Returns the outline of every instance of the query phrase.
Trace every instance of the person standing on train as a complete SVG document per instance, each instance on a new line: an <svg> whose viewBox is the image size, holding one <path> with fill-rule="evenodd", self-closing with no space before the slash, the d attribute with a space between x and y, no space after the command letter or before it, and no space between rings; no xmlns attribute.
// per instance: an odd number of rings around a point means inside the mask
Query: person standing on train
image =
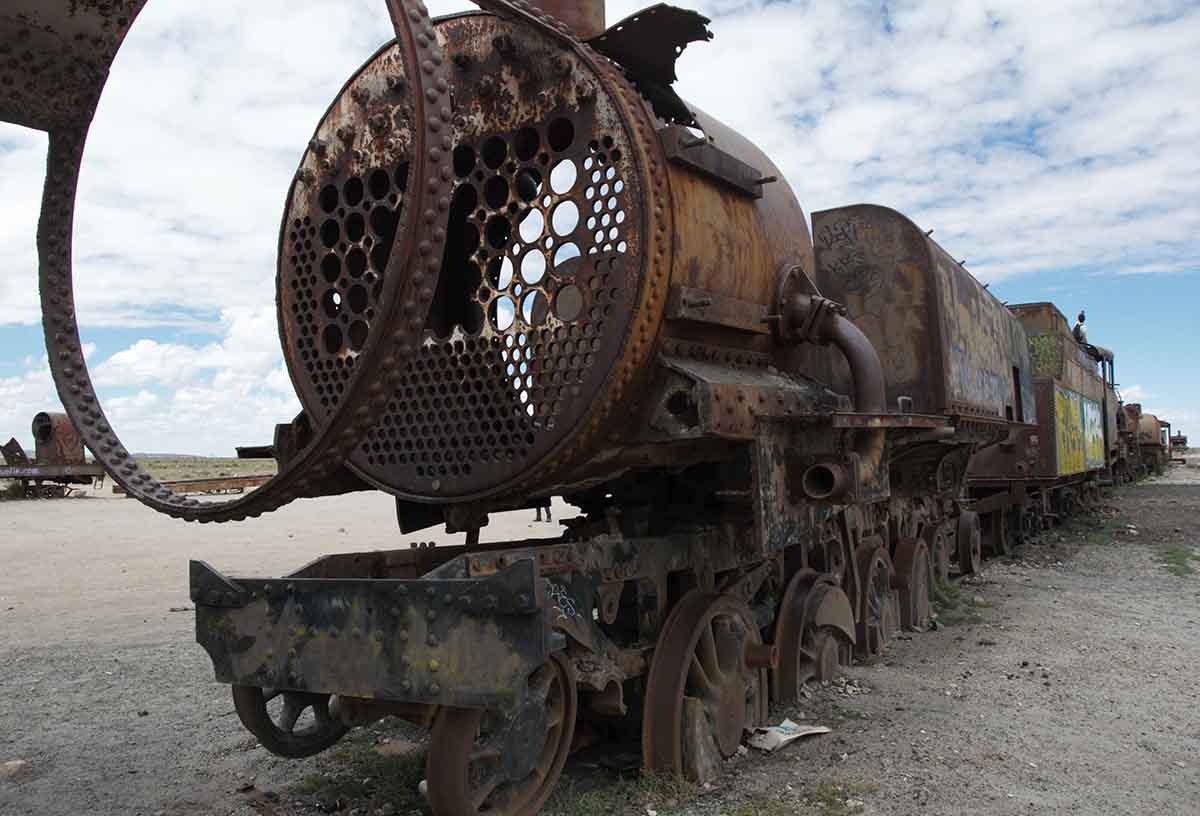
<svg viewBox="0 0 1200 816"><path fill-rule="evenodd" d="M1077 321L1072 330L1073 338L1079 343L1084 345L1088 344L1087 331L1085 324L1085 313L1081 310L1078 315Z"/></svg>

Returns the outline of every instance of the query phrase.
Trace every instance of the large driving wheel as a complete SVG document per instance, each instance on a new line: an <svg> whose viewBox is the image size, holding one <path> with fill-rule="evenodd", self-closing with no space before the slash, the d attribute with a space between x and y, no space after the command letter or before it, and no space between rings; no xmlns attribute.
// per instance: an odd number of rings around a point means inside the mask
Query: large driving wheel
<svg viewBox="0 0 1200 816"><path fill-rule="evenodd" d="M347 732L348 728L332 716L329 709L330 695L267 689L250 686L232 686L232 692L236 711L243 724L259 741L262 746L272 753L289 758L301 758L314 755L332 746Z"/></svg>
<svg viewBox="0 0 1200 816"><path fill-rule="evenodd" d="M950 550L947 533L942 524L935 524L926 528L924 539L929 553L934 584L939 583L948 583L950 574Z"/></svg>
<svg viewBox="0 0 1200 816"><path fill-rule="evenodd" d="M684 697L697 699L703 707L705 726L694 739L710 739L722 758L735 755L745 729L763 723L768 715L768 686L765 666L756 665L763 646L755 619L747 606L736 597L693 590L674 607L660 635L648 677L643 728L643 763L648 770L679 774L684 772Z"/></svg>
<svg viewBox="0 0 1200 816"><path fill-rule="evenodd" d="M958 561L960 572L965 575L978 574L982 568L982 533L978 514L971 511L963 511L959 516L957 526L957 545Z"/></svg>
<svg viewBox="0 0 1200 816"><path fill-rule="evenodd" d="M529 677L525 696L514 712L507 714L479 709L442 708L435 721L427 763L428 797L435 816L472 816L484 812L498 816L521 816L536 814L549 797L568 757L574 733L577 707L577 691L573 668L566 658L556 655Z"/></svg>
<svg viewBox="0 0 1200 816"><path fill-rule="evenodd" d="M858 611L857 649L864 659L878 658L883 652L896 626L896 605L892 590L892 563L884 547L867 545L859 548L858 557L859 573L863 588Z"/></svg>
<svg viewBox="0 0 1200 816"><path fill-rule="evenodd" d="M899 594L899 614L901 627L908 631L923 631L932 619L931 599L934 588L934 576L928 547L924 541L913 538L900 538L896 547L894 584Z"/></svg>
<svg viewBox="0 0 1200 816"><path fill-rule="evenodd" d="M821 626L806 618L811 607L828 592L843 593L830 574L821 575L810 569L804 569L797 572L790 581L780 608L775 631L775 644L778 648L778 665L771 674L772 700L785 703L795 702L800 698L802 686L807 682L832 680L837 674L839 667L848 662L849 639L832 626ZM849 601L842 601L848 610Z"/></svg>

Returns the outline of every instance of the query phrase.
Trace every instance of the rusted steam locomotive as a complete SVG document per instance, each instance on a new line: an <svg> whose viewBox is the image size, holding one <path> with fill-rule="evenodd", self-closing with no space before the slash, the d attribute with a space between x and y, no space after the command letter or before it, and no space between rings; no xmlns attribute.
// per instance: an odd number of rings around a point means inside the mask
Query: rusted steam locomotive
<svg viewBox="0 0 1200 816"><path fill-rule="evenodd" d="M0 469L0 480L16 481L24 498L61 498L66 496L77 486L102 486L106 470L100 465L86 460L83 441L66 414L39 412L31 421L31 431L35 444L35 452L32 460L16 438L12 438L0 448L4 464Z"/></svg>
<svg viewBox="0 0 1200 816"><path fill-rule="evenodd" d="M27 14L0 18L0 42L43 59L35 73L14 62L0 115L50 132L49 169L38 240L45 333L57 389L90 448L128 491L152 508L188 521L223 522L265 513L295 499L372 488L394 494L403 533L443 524L464 544L326 557L280 579L225 576L203 562L190 565L197 633L245 724L270 751L304 757L334 744L351 725L394 714L432 728L427 791L436 814L535 812L551 791L578 732L640 731L646 768L694 773L736 750L745 728L765 718L769 700L794 700L806 680L829 678L851 655L878 656L896 627L923 628L936 576L978 570L985 543L999 550L1093 494L1110 476L1119 447L1111 354L1065 342L1053 306L1006 308L910 220L884 207L856 206L814 214L811 225L770 159L737 133L682 101L671 88L676 57L689 43L710 38L705 17L660 4L605 29L603 2L477 2L483 12L430 19L421 3L387 0L396 35L348 81L317 126L286 198L277 272L280 339L304 413L275 434L280 474L257 492L227 504L176 497L129 457L98 404L80 349L71 293L71 223L79 159L108 65L143 2L17 2ZM534 506L555 495L580 509L558 540L479 544L491 513Z"/></svg>

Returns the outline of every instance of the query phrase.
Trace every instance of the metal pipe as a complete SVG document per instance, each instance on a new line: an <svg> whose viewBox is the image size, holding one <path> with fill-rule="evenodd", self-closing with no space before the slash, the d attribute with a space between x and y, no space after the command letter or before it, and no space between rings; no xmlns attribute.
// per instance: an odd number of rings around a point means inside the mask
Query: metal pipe
<svg viewBox="0 0 1200 816"><path fill-rule="evenodd" d="M569 26L579 39L587 39L603 33L606 28L605 17L605 0L530 0L529 4L554 17Z"/></svg>
<svg viewBox="0 0 1200 816"><path fill-rule="evenodd" d="M850 484L850 476L841 465L834 463L818 463L807 468L802 476L801 483L802 490L807 498L820 501L835 500L841 497L847 490Z"/></svg>
<svg viewBox="0 0 1200 816"><path fill-rule="evenodd" d="M886 413L886 394L885 381L881 361L870 341L852 321L838 314L831 314L831 319L827 321L824 339L836 346L845 357L850 367L854 383L854 396L855 410L862 413Z"/></svg>
<svg viewBox="0 0 1200 816"><path fill-rule="evenodd" d="M788 297L779 319L784 332L792 341L801 340L832 344L840 350L850 367L854 386L854 409L858 413L882 414L887 412L885 380L880 356L864 333L843 314L845 308L818 295L795 293ZM862 429L856 434L854 450L860 458L860 475L863 482L873 479L882 461L886 435L883 428Z"/></svg>
<svg viewBox="0 0 1200 816"><path fill-rule="evenodd" d="M854 396L855 410L861 413L886 413L886 389L881 360L870 341L852 321L839 314L831 313L831 319L827 321L826 339L841 351L850 367L854 384ZM856 434L854 450L860 457L861 466L860 473L864 482L873 479L882 461L886 435L882 428L861 430Z"/></svg>
<svg viewBox="0 0 1200 816"><path fill-rule="evenodd" d="M887 389L883 379L883 366L880 356L866 336L848 317L831 310L826 310L827 317L817 331L818 340L833 343L845 357L854 381L854 410L861 414L887 414ZM859 457L859 474L863 481L874 479L883 460L883 446L888 434L881 428L865 428L854 436L854 451Z"/></svg>

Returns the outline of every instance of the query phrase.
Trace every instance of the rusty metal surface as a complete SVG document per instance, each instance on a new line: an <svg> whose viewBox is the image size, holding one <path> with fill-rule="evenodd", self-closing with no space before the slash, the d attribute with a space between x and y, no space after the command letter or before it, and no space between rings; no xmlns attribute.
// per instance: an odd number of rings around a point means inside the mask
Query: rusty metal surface
<svg viewBox="0 0 1200 816"><path fill-rule="evenodd" d="M710 19L696 12L659 3L641 10L623 19L602 34L589 40L589 44L598 51L618 63L634 76L635 81L648 80L663 86L670 85L677 80L675 66L680 53L692 42L711 40L713 35L707 29Z"/></svg>
<svg viewBox="0 0 1200 816"><path fill-rule="evenodd" d="M914 414L867 413L836 413L832 418L832 425L836 428L902 428L925 429L952 428L946 416Z"/></svg>
<svg viewBox="0 0 1200 816"><path fill-rule="evenodd" d="M711 39L712 35L707 29L709 19L695 12L660 3L642 10L622 20L603 33L589 40L589 45L621 66L640 92L651 104L657 116L664 121L691 124L695 123L694 114L671 86L676 80L675 61L689 43Z"/></svg>
<svg viewBox="0 0 1200 816"><path fill-rule="evenodd" d="M1164 446L1163 424L1155 414L1141 413L1138 418L1136 429L1139 444L1149 446Z"/></svg>
<svg viewBox="0 0 1200 816"><path fill-rule="evenodd" d="M1104 381L1097 371L1097 361L1089 352L1089 347L1079 345L1072 336L1067 320L1052 303L1031 303L1027 304L1011 304L1009 308L1021 322L1026 331L1035 378L1047 377L1058 381L1060 385L1098 403L1104 401Z"/></svg>
<svg viewBox="0 0 1200 816"><path fill-rule="evenodd" d="M86 124L92 116L112 60L124 37L146 0L6 0L0 11L0 119L44 131Z"/></svg>
<svg viewBox="0 0 1200 816"><path fill-rule="evenodd" d="M761 643L759 631L749 608L732 596L694 590L677 605L663 629L646 687L646 718L642 733L643 766L649 770L674 774L684 773L684 695L702 699L706 721L702 737L713 740L715 751L728 760L740 745L743 730L763 723L768 713L768 682L765 669L748 666L744 656L748 647Z"/></svg>
<svg viewBox="0 0 1200 816"><path fill-rule="evenodd" d="M472 814L482 812L499 816L521 816L538 812L551 794L572 748L578 710L577 674L571 661L557 654L528 678L521 703L513 714L505 717L502 712L448 708L440 711L434 723L427 766L428 798L435 814Z"/></svg>
<svg viewBox="0 0 1200 816"><path fill-rule="evenodd" d="M1036 476L1045 479L1055 479L1108 469L1113 454L1111 446L1105 441L1116 434L1116 396L1098 370L1097 359L1088 348L1076 343L1061 312L1051 303L1010 304L1011 310L1025 329L1034 376L1041 457Z"/></svg>
<svg viewBox="0 0 1200 816"><path fill-rule="evenodd" d="M778 271L794 264L812 269L812 249L806 217L790 185L776 183L763 185L761 198L753 198L724 184L714 184L708 175L676 162L667 162L665 168L670 178L675 222L671 284L699 289L717 295L774 307ZM709 144L766 176L783 177L780 171L756 145L703 111L696 110L697 122ZM690 341L720 342L738 348L771 351L772 345L766 337L747 338L742 332L707 331L700 335L684 326L665 326L664 335Z"/></svg>
<svg viewBox="0 0 1200 816"><path fill-rule="evenodd" d="M67 414L40 412L32 419L31 430L36 444L36 460L39 464L50 465L80 465L85 463L84 445L81 436Z"/></svg>
<svg viewBox="0 0 1200 816"><path fill-rule="evenodd" d="M536 578L532 560L524 560L488 579L372 580L289 578L269 580L224 577L201 562L191 562L191 595L197 606L196 638L213 660L217 679L227 683L360 697L467 706L509 706L517 702L524 679L546 659L548 646L544 582Z"/></svg>
<svg viewBox="0 0 1200 816"><path fill-rule="evenodd" d="M31 460L16 439L11 439L1 450L7 466L0 468L0 479L13 479L25 484L49 482L68 486L90 484L105 477L105 469L100 463L87 463L82 441L70 419L65 414L40 412L34 416L31 426L36 448L35 457Z"/></svg>
<svg viewBox="0 0 1200 816"><path fill-rule="evenodd" d="M25 466L31 464L29 457L25 452L19 441L14 438L10 438L8 442L0 447L0 452L6 464L10 466Z"/></svg>
<svg viewBox="0 0 1200 816"><path fill-rule="evenodd" d="M732 298L677 284L671 287L667 308L667 318L671 320L682 320L704 325L715 325L755 334L765 334L769 332L767 316L768 308L766 304Z"/></svg>
<svg viewBox="0 0 1200 816"><path fill-rule="evenodd" d="M757 199L763 197L763 187L778 180L778 176L766 176L757 168L740 160L711 142L704 136L697 136L690 128L674 125L660 129L659 135L664 151L671 162L697 172L749 197Z"/></svg>
<svg viewBox="0 0 1200 816"><path fill-rule="evenodd" d="M379 420L353 456L354 465L369 481L403 495L457 497L509 487L511 477L539 465L591 412L622 352L634 314L643 269L642 186L630 140L614 101L582 64L549 39L541 40L496 18L473 16L445 20L437 28L456 56L450 79L457 106L452 128L454 181L446 228L450 242L420 349ZM283 261L280 272L280 313L289 339L288 361L308 411L318 417L339 402L341 365L330 368L366 337L375 303L370 293L386 255L373 247L391 222L388 196L396 170L363 170L349 180L327 174L317 180L317 198L293 199L288 220L309 219L319 226L324 244L316 263ZM313 139L315 144L337 143L341 107L353 108L390 74L387 48L350 82ZM319 265L322 278L296 298L296 277ZM526 88L538 88L537 102L533 103Z"/></svg>
<svg viewBox="0 0 1200 816"><path fill-rule="evenodd" d="M818 260L815 279L823 294L844 304L882 356L888 375L888 408L894 408L901 397L911 398L915 413L989 415L1012 421L1030 421L1035 411L1027 343L1021 327L1000 302L911 221L896 211L872 205L860 205L813 213L814 239ZM835 385L845 380L836 371L832 373Z"/></svg>
<svg viewBox="0 0 1200 816"><path fill-rule="evenodd" d="M559 21L567 27L576 38L583 39L596 36L605 30L606 13L605 0L528 0L528 5L538 10L544 14Z"/></svg>

